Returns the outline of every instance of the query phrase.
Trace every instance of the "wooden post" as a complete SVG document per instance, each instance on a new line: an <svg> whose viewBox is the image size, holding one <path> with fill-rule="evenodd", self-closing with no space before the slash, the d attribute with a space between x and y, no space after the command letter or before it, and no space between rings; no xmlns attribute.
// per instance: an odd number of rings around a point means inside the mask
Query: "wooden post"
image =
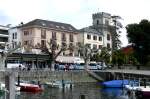
<svg viewBox="0 0 150 99"><path fill-rule="evenodd" d="M9 72L5 77L5 82L6 90L8 90L8 92L6 96L6 99L15 99L15 94L16 96L15 89L15 73L13 72Z"/></svg>

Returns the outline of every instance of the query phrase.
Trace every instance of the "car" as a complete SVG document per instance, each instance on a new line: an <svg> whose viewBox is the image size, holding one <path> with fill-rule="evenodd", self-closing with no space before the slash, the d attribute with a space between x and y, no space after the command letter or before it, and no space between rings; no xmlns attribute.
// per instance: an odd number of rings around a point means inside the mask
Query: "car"
<svg viewBox="0 0 150 99"><path fill-rule="evenodd" d="M97 63L91 63L88 65L88 69L93 70L97 70L98 68L98 67Z"/></svg>
<svg viewBox="0 0 150 99"><path fill-rule="evenodd" d="M75 64L70 64L69 66L69 70L74 70L75 68Z"/></svg>
<svg viewBox="0 0 150 99"><path fill-rule="evenodd" d="M106 66L105 62L97 62L98 68L99 69L103 70L107 68L107 64Z"/></svg>
<svg viewBox="0 0 150 99"><path fill-rule="evenodd" d="M104 68L99 64L97 64L97 69L102 70Z"/></svg>
<svg viewBox="0 0 150 99"><path fill-rule="evenodd" d="M78 70L83 70L85 66L85 63L78 63L75 65L75 69Z"/></svg>
<svg viewBox="0 0 150 99"><path fill-rule="evenodd" d="M58 65L59 69L60 70L64 70L65 68L66 63L59 63L59 67Z"/></svg>
<svg viewBox="0 0 150 99"><path fill-rule="evenodd" d="M23 64L19 63L7 63L7 68L10 69L21 69L22 70L26 68Z"/></svg>

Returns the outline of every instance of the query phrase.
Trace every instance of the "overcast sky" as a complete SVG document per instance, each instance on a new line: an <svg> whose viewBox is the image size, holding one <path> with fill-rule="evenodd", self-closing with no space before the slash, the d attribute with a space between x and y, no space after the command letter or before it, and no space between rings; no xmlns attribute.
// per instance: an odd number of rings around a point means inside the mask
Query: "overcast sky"
<svg viewBox="0 0 150 99"><path fill-rule="evenodd" d="M122 22L124 26L124 27L128 24L133 23L137 23L142 19L150 19L150 15L149 11L150 7L150 0L0 0L0 25L4 25L11 24L14 26L19 24L21 21L25 23L32 20L37 18L49 20L54 21L67 23L71 24L78 29L91 25L92 25L92 14L98 12L105 12L109 13L113 15L118 15L122 17L123 18ZM126 33L123 31L121 39L123 46L127 45Z"/></svg>

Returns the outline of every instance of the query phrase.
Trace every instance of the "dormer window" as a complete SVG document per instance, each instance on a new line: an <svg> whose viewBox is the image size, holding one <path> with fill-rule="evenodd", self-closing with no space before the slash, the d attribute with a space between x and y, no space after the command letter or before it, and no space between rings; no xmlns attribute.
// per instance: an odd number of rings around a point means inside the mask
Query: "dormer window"
<svg viewBox="0 0 150 99"><path fill-rule="evenodd" d="M46 26L47 25L43 22L41 22L42 26Z"/></svg>

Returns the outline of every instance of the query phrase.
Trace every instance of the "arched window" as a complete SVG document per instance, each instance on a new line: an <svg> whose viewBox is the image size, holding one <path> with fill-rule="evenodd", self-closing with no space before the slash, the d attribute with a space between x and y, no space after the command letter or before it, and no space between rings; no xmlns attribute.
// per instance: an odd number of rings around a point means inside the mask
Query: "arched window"
<svg viewBox="0 0 150 99"><path fill-rule="evenodd" d="M97 25L99 25L99 20L97 20Z"/></svg>

